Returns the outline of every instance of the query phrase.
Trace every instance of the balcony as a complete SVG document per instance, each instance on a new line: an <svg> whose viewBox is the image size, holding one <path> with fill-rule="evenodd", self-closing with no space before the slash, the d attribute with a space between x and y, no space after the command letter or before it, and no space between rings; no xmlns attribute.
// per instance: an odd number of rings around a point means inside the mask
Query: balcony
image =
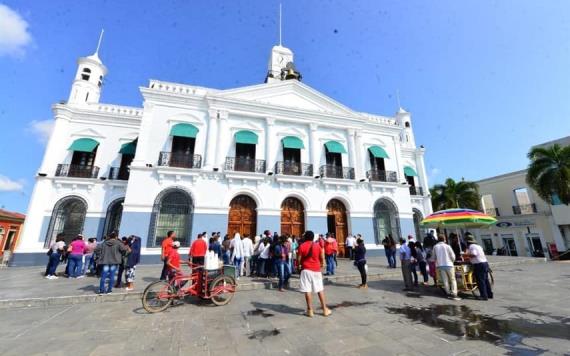
<svg viewBox="0 0 570 356"><path fill-rule="evenodd" d="M265 173L266 169L266 164L265 160L260 160L242 157L226 157L226 162L225 162L224 170L229 171L252 172L259 173Z"/></svg>
<svg viewBox="0 0 570 356"><path fill-rule="evenodd" d="M350 167L345 167L333 165L324 165L320 167L320 176L323 178L347 179L355 179L354 168Z"/></svg>
<svg viewBox="0 0 570 356"><path fill-rule="evenodd" d="M99 171L99 167L93 166L78 165L64 164L58 164L56 171L55 176L60 177L67 177L90 178L97 178Z"/></svg>
<svg viewBox="0 0 570 356"><path fill-rule="evenodd" d="M158 164L159 166L163 166L183 168L201 168L202 159L201 155L195 154L193 155L184 153L174 152L160 152Z"/></svg>
<svg viewBox="0 0 570 356"><path fill-rule="evenodd" d="M421 187L411 186L409 187L410 195L415 196L423 196L424 194L423 188Z"/></svg>
<svg viewBox="0 0 570 356"><path fill-rule="evenodd" d="M299 162L289 161L280 161L275 164L275 174L289 175L296 176L313 176L313 164L304 164Z"/></svg>
<svg viewBox="0 0 570 356"><path fill-rule="evenodd" d="M367 177L370 181L389 182L397 182L397 173L393 171L386 171L373 169L368 171L367 172Z"/></svg>
<svg viewBox="0 0 570 356"><path fill-rule="evenodd" d="M494 216L496 217L500 216L499 209L497 208L486 208L484 213L490 216Z"/></svg>
<svg viewBox="0 0 570 356"><path fill-rule="evenodd" d="M514 215L524 215L537 213L536 203L531 203L533 204L522 205L512 206Z"/></svg>
<svg viewBox="0 0 570 356"><path fill-rule="evenodd" d="M129 179L129 175L130 173L128 168L126 167L111 167L110 170L108 178L110 180L127 180Z"/></svg>

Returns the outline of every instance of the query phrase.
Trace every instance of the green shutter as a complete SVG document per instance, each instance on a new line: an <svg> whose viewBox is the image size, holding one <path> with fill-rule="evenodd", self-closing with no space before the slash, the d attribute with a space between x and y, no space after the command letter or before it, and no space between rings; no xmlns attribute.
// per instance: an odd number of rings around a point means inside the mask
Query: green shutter
<svg viewBox="0 0 570 356"><path fill-rule="evenodd" d="M336 141L329 141L325 143L325 146L328 151L328 152L335 153L347 153L347 152L342 144Z"/></svg>
<svg viewBox="0 0 570 356"><path fill-rule="evenodd" d="M249 144L257 144L258 142L258 136L253 132L245 130L240 131L236 132L235 137L236 143Z"/></svg>
<svg viewBox="0 0 570 356"><path fill-rule="evenodd" d="M303 149L305 148L302 140L296 137L292 136L287 136L282 139L282 143L284 148L299 149Z"/></svg>
<svg viewBox="0 0 570 356"><path fill-rule="evenodd" d="M389 157L385 150L382 148L378 146L372 146L368 148L369 150L375 158L389 158Z"/></svg>
<svg viewBox="0 0 570 356"><path fill-rule="evenodd" d="M130 142L122 145L120 150L119 153L127 155L134 155L136 151L136 140L131 142Z"/></svg>
<svg viewBox="0 0 570 356"><path fill-rule="evenodd" d="M412 167L406 166L404 168L404 175L407 176L414 177L412 176L417 176L417 174L415 170Z"/></svg>
<svg viewBox="0 0 570 356"><path fill-rule="evenodd" d="M198 128L191 124L184 123L180 123L173 126L170 132L171 137L172 136L185 137L192 138L196 138L196 137L198 133Z"/></svg>
<svg viewBox="0 0 570 356"><path fill-rule="evenodd" d="M95 149L99 144L99 142L93 139L87 138L83 138L75 140L69 148L69 150L73 151L86 152L93 152Z"/></svg>

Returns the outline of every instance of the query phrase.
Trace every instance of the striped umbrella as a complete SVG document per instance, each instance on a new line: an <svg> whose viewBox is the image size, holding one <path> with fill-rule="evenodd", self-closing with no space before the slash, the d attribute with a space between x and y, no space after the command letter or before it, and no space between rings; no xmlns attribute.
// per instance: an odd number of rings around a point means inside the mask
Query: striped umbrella
<svg viewBox="0 0 570 356"><path fill-rule="evenodd" d="M449 209L438 211L428 216L420 222L421 226L434 228L438 227L461 228L478 228L490 225L495 223L498 221L493 217L478 211L469 209L460 209Z"/></svg>

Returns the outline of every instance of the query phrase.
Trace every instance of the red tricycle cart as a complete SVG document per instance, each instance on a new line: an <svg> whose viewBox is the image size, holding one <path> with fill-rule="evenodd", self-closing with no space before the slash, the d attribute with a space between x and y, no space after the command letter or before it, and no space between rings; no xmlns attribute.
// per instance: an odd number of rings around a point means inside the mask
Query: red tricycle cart
<svg viewBox="0 0 570 356"><path fill-rule="evenodd" d="M154 313L164 311L172 304L174 299L182 299L187 296L197 296L204 299L210 299L215 305L219 306L227 304L231 301L236 290L235 271L235 267L226 265L215 270L207 270L202 266L189 263L192 271L190 274L177 274L168 281L156 281L147 286L143 293L142 300L143 308L150 313Z"/></svg>

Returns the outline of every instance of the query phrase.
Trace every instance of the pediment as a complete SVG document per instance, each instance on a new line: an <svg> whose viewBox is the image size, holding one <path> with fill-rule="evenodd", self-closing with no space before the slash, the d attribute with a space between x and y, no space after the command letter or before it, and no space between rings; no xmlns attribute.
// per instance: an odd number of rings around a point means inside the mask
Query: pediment
<svg viewBox="0 0 570 356"><path fill-rule="evenodd" d="M243 101L247 101L295 109L347 116L357 116L355 112L327 96L296 80L291 80L275 83L270 83L234 89L226 90L215 94L216 97Z"/></svg>
<svg viewBox="0 0 570 356"><path fill-rule="evenodd" d="M81 137L100 138L106 138L103 134L96 130L91 128L87 128L89 129L85 129L77 131L71 134L72 137Z"/></svg>

